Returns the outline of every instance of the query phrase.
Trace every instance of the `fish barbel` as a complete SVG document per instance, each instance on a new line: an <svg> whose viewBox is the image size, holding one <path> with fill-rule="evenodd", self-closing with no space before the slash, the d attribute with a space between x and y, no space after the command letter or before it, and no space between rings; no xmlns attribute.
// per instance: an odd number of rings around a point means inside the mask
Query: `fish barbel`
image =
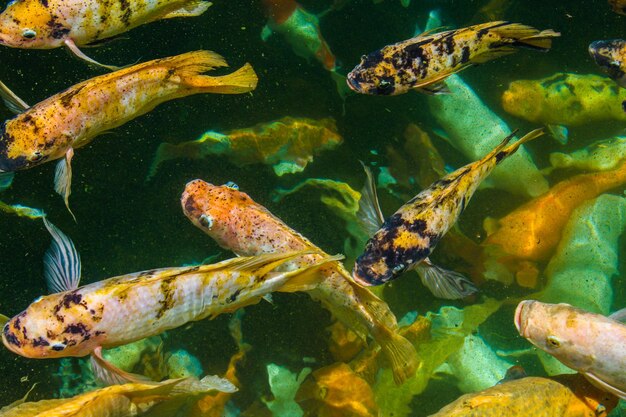
<svg viewBox="0 0 626 417"><path fill-rule="evenodd" d="M71 242L61 231L46 221L54 240L45 260L46 279L51 290L65 290L41 297L4 325L2 333L3 344L12 352L30 358L82 357L98 349L118 346L161 333L189 322L219 315L259 301L267 294L276 291L295 291L314 286L318 274L307 274L325 263L339 258L324 255L307 265L290 271L278 271L277 268L293 258L303 255L302 251L232 259L211 265L157 269L120 276L78 287L80 275L80 259Z"/></svg>
<svg viewBox="0 0 626 417"><path fill-rule="evenodd" d="M526 25L504 21L496 21L433 34L423 34L414 38L390 45L362 57L360 62L347 76L348 85L353 90L362 94L381 95L396 95L405 93L412 89L429 94L439 93L446 90L445 85L441 83L445 78L470 66L486 62L495 58L515 52L520 46L546 52L551 46L552 39L561 35L550 29L541 31Z"/></svg>
<svg viewBox="0 0 626 417"><path fill-rule="evenodd" d="M614 39L610 40L601 40L592 42L589 46L589 53L596 63L610 78L614 80L622 87L626 88L626 40L620 39Z"/></svg>
<svg viewBox="0 0 626 417"><path fill-rule="evenodd" d="M265 208L251 199L248 195L231 186L216 186L201 180L194 180L187 184L181 198L181 202L184 213L194 225L210 236L221 246L243 256L256 255L266 253L311 250L322 253L320 249L306 238L288 226ZM312 298L318 300L341 321L363 338L368 334L380 345L394 373L394 380L399 383L413 375L418 364L417 354L410 342L398 334L398 326L395 317L385 302L366 289L358 286L349 279L349 274L340 262L332 262L320 268L319 273L322 278L314 288L307 291ZM317 261L320 255L316 253L296 258L285 264L285 268L300 268Z"/></svg>
<svg viewBox="0 0 626 417"><path fill-rule="evenodd" d="M456 272L444 270L430 263L428 258L443 235L453 226L480 184L498 164L516 151L521 145L542 135L542 129L537 129L529 133L516 142L507 146L514 133L507 137L494 149L480 160L469 164L445 176L407 202L383 222L382 214L375 198L366 199L361 207L361 218L368 218L369 229L374 231L379 223L381 226L368 241L363 254L358 257L352 272L353 279L362 285L380 285L394 279L407 270L417 268L426 286L438 297L451 299L464 297L476 291L472 284ZM375 195L375 188L372 183L370 194Z"/></svg>
<svg viewBox="0 0 626 417"><path fill-rule="evenodd" d="M581 373L596 387L626 400L626 326L620 322L625 318L624 310L619 311L608 317L585 311L564 303L550 304L532 300L526 300L519 303L515 312L514 322L519 333L537 347L553 356L567 366Z"/></svg>
<svg viewBox="0 0 626 417"><path fill-rule="evenodd" d="M75 149L84 146L100 134L117 127L151 110L159 104L169 100L201 93L239 94L254 90L258 78L249 64L228 75L213 77L201 74L214 68L227 66L225 60L218 54L208 51L195 51L179 55L150 61L84 81L33 106L29 107L2 84L0 95L22 112L0 125L0 172L10 172L30 168L52 160L63 158L57 167L55 178L55 188L64 198L67 206L71 182L71 160Z"/></svg>
<svg viewBox="0 0 626 417"><path fill-rule="evenodd" d="M118 1L96 0L87 1L77 0L16 0L10 2L0 16L0 45L16 48L43 49L57 48L65 45L74 54L85 61L111 69L119 69L112 66L100 64L80 51L79 46L94 44L101 40L113 37L143 24L166 18L198 16L206 11L211 5L209 1L191 0L128 0Z"/></svg>

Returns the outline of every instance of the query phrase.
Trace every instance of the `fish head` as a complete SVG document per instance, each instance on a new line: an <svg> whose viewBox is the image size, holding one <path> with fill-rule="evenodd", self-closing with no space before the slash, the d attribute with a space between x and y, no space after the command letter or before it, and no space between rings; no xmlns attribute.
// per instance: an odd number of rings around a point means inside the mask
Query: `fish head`
<svg viewBox="0 0 626 417"><path fill-rule="evenodd" d="M592 340L589 340L595 332L592 321L587 317L587 313L568 304L552 304L544 303L534 300L526 300L519 303L515 311L514 322L519 333L537 347L550 354L567 366L576 370L584 370L593 365L595 356L592 350Z"/></svg>
<svg viewBox="0 0 626 417"><path fill-rule="evenodd" d="M46 140L43 135L37 134L37 125L30 123L24 123L24 120L28 120L28 116L24 113L15 118L11 119L0 126L0 172L13 172L25 169L42 164L48 160L56 159L64 155L66 150L71 144L71 140L64 136L58 138L53 140Z"/></svg>
<svg viewBox="0 0 626 417"><path fill-rule="evenodd" d="M588 49L589 53L596 63L608 76L614 80L621 86L626 88L626 40L617 39L611 40L603 40L595 41L590 44Z"/></svg>
<svg viewBox="0 0 626 417"><path fill-rule="evenodd" d="M354 91L362 94L377 95L394 95L403 93L407 91L406 89L401 90L396 87L396 79L393 74L393 70L388 62L384 58L384 54L380 50L361 57L361 61L353 70L348 73L346 81L349 87Z"/></svg>
<svg viewBox="0 0 626 417"><path fill-rule="evenodd" d="M0 45L16 48L46 49L60 46L71 30L65 27L52 12L48 5L48 0L17 0L8 4L6 8L0 15Z"/></svg>
<svg viewBox="0 0 626 417"><path fill-rule="evenodd" d="M5 346L14 353L29 358L57 358L75 356L84 356L101 344L105 336L103 332L92 332L91 326L84 323L93 323L93 316L81 299L83 297L76 291L71 291L41 297L34 301L26 310L14 317L5 324L2 333L2 340Z"/></svg>
<svg viewBox="0 0 626 417"><path fill-rule="evenodd" d="M530 80L517 80L510 83L508 89L503 92L501 100L503 108L506 112L515 116L523 118L533 122L539 122L543 123L542 116L542 104L545 100L544 91L543 87ZM561 83L557 79L552 84ZM569 90L559 88L559 91L564 90Z"/></svg>
<svg viewBox="0 0 626 417"><path fill-rule="evenodd" d="M379 251L366 249L366 251L358 257L353 268L352 275L353 279L359 284L364 286L381 285L391 280L395 279L397 275L401 274L407 268L391 268L383 254Z"/></svg>

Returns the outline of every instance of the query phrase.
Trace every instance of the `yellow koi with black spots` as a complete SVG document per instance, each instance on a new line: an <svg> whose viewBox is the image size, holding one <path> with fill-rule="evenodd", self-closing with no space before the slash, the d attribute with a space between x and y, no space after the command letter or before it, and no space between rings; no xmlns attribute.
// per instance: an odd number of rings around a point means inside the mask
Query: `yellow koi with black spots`
<svg viewBox="0 0 626 417"><path fill-rule="evenodd" d="M273 291L291 292L309 288L317 284L317 273L311 273L324 264L341 258L326 255L314 262L290 271L279 270L279 267L308 251L235 258L211 265L157 269L120 276L78 287L80 275L80 259L70 239L47 221L46 225L55 239L44 260L46 277L50 289L63 291L40 297L25 310L7 322L2 330L2 339L5 346L14 353L30 358L81 357L93 353L101 360L99 349L118 346L161 333L189 322L211 317L256 303Z"/></svg>
<svg viewBox="0 0 626 417"><path fill-rule="evenodd" d="M394 279L407 270L417 268L429 289L436 295L443 298L461 298L476 291L471 282L456 272L444 270L430 263L428 258L443 235L453 226L480 184L499 163L512 154L523 144L542 135L542 131L538 129L529 133L513 144L507 146L514 133L504 139L502 143L480 160L462 167L440 179L411 199L383 222L382 215L377 216L382 224L366 245L364 253L359 256L353 269L352 276L361 285L380 285ZM375 211L381 213L376 203Z"/></svg>
<svg viewBox="0 0 626 417"><path fill-rule="evenodd" d="M71 161L75 148L83 147L100 134L117 127L151 110L159 104L169 100L202 93L240 94L253 90L257 83L257 76L249 64L228 75L213 77L201 74L215 68L227 66L225 60L217 54L209 51L195 51L175 56L154 60L90 79L75 85L29 108L26 104L5 87L0 94L23 112L0 125L0 172L10 172L30 168L48 161L64 158L58 166L55 180L56 190L68 200L71 182Z"/></svg>
<svg viewBox="0 0 626 417"><path fill-rule="evenodd" d="M77 56L91 63L99 64L83 54L77 47L112 37L146 23L172 17L198 16L207 10L211 3L206 1L194 0L17 0L10 3L0 15L0 45L16 48L45 49L56 48L65 45Z"/></svg>
<svg viewBox="0 0 626 417"><path fill-rule="evenodd" d="M412 89L431 94L442 92L446 88L441 82L447 77L472 65L483 63L495 58L515 52L519 46L546 52L551 46L551 39L561 35L551 30L540 31L530 26L502 21L496 21L429 35L423 35L385 47L362 57L360 63L347 76L348 85L353 90L362 94L381 95L396 95L405 93Z"/></svg>

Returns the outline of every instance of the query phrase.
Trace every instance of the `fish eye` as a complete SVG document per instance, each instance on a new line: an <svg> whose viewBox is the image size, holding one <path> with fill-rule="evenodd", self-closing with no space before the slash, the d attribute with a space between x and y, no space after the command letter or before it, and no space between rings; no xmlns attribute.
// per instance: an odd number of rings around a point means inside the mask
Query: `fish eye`
<svg viewBox="0 0 626 417"><path fill-rule="evenodd" d="M43 154L38 150L37 150L33 152L33 154L31 158L31 162L36 162L40 161L43 157Z"/></svg>
<svg viewBox="0 0 626 417"><path fill-rule="evenodd" d="M558 348L561 346L561 342L560 341L557 337L553 336L548 336L546 340L547 340L548 345L554 348Z"/></svg>
<svg viewBox="0 0 626 417"><path fill-rule="evenodd" d="M36 33L34 30L30 29L27 28L22 31L22 36L27 39L32 39L36 37Z"/></svg>
<svg viewBox="0 0 626 417"><path fill-rule="evenodd" d="M214 222L212 217L206 214L202 214L199 219L199 222L205 227L209 229L211 229L213 225Z"/></svg>
<svg viewBox="0 0 626 417"><path fill-rule="evenodd" d="M57 351L61 351L65 349L66 347L67 346L63 343L56 343L51 346L51 348L52 350Z"/></svg>

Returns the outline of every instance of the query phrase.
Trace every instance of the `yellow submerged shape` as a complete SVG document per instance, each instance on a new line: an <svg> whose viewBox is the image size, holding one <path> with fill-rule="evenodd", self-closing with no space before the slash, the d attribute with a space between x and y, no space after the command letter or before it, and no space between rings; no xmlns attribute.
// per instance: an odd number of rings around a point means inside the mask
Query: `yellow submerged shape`
<svg viewBox="0 0 626 417"><path fill-rule="evenodd" d="M177 409L181 400L205 394L210 391L236 391L235 387L227 381L214 377L206 377L201 380L194 378L172 379L157 383L130 383L106 387L70 398L44 400L36 402L26 402L3 408L0 412L0 417L127 417L141 415L145 412L151 411L151 416L167 417L158 410L168 403L166 409L173 411Z"/></svg>
<svg viewBox="0 0 626 417"><path fill-rule="evenodd" d="M159 104L169 100L201 93L238 94L251 91L256 87L257 77L249 63L229 75L213 77L202 74L215 68L227 66L225 60L216 53L202 50L150 61L81 82L25 110L15 117L5 122L0 130L0 171L9 172L30 168L48 161L64 158L59 164L55 177L55 188L67 201L70 192L71 178L71 160L75 149L84 146L101 133L115 128L151 110ZM12 99L16 107L22 105L13 94ZM11 93L5 88L2 92L5 98Z"/></svg>
<svg viewBox="0 0 626 417"><path fill-rule="evenodd" d="M96 0L89 1L75 0L17 0L11 2L0 15L0 45L17 48L44 49L56 48L65 45L80 58L94 64L101 65L81 52L78 47L118 35L140 25L161 19L176 17L197 16L205 12L211 4L207 1L195 0L126 0L118 1ZM111 69L116 67L102 65Z"/></svg>
<svg viewBox="0 0 626 417"><path fill-rule="evenodd" d="M617 397L605 393L589 384L581 375L563 375L551 379L536 377L530 377L504 382L481 392L465 394L430 417L498 417L505 416L528 417L606 417L611 410L617 405Z"/></svg>
<svg viewBox="0 0 626 417"><path fill-rule="evenodd" d="M596 121L615 120L626 121L626 114L621 105L626 99L626 89L619 88L617 84L609 78L592 74L583 75L570 73L557 73L549 77L538 80L520 80L511 82L508 88L502 95L502 106L506 112L534 123L577 126Z"/></svg>
<svg viewBox="0 0 626 417"><path fill-rule="evenodd" d="M178 158L200 159L212 156L226 156L230 161L239 166L259 163L272 166L278 177L284 174L301 172L313 160L313 156L324 150L332 150L341 144L343 140L338 132L334 119L328 118L317 120L305 118L284 117L274 122L258 124L250 128L236 129L223 134L213 131L206 132L199 139L175 145L166 143L160 145L150 170L149 177L155 175L160 164L167 160Z"/></svg>

